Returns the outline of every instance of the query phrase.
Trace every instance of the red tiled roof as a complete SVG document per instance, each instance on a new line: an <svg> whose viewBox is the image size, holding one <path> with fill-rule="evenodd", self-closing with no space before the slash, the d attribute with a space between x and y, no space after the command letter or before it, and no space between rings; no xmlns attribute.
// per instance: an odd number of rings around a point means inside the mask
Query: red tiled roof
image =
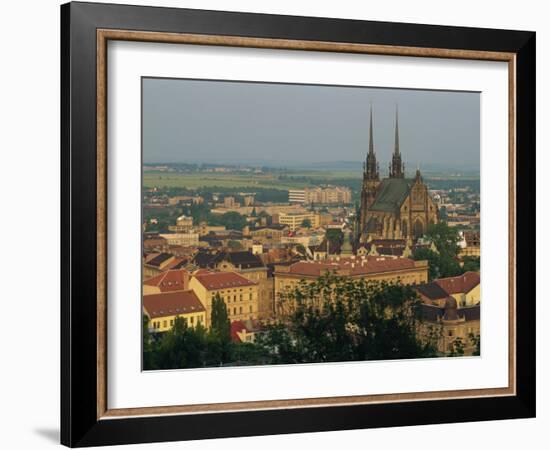
<svg viewBox="0 0 550 450"><path fill-rule="evenodd" d="M241 338L238 335L239 332L241 332L246 329L245 323L242 321L233 321L235 322L231 322L230 329L230 333L232 341L238 343L242 342Z"/></svg>
<svg viewBox="0 0 550 450"><path fill-rule="evenodd" d="M241 338L237 334L245 331L248 333L252 333L259 330L258 326L258 322L249 320L245 321L242 320L239 320L231 322L230 329L231 339L235 342L242 342Z"/></svg>
<svg viewBox="0 0 550 450"><path fill-rule="evenodd" d="M449 294L462 293L468 293L480 283L480 277L479 273L475 272L467 272L462 275L454 277L444 278L433 281L436 283Z"/></svg>
<svg viewBox="0 0 550 450"><path fill-rule="evenodd" d="M211 290L255 285L257 284L236 273L232 272L210 272L212 273L200 274L195 275L195 277L206 289Z"/></svg>
<svg viewBox="0 0 550 450"><path fill-rule="evenodd" d="M360 275L389 272L414 268L415 264L413 260L406 258L391 258L371 256L363 258L342 258L338 261L334 260L318 262L308 262L302 261L292 264L288 273L309 276L320 276L326 272L333 272L341 270L349 270L351 275Z"/></svg>
<svg viewBox="0 0 550 450"><path fill-rule="evenodd" d="M185 264L186 260L182 258L175 257L173 261L169 262L164 268L164 270L178 269L182 264Z"/></svg>
<svg viewBox="0 0 550 450"><path fill-rule="evenodd" d="M185 314L205 311L204 307L193 291L176 291L143 296L143 306L150 318L154 318L181 314Z"/></svg>
<svg viewBox="0 0 550 450"><path fill-rule="evenodd" d="M177 270L169 270L149 279L144 281L143 285L153 286L158 287L161 292L165 292L183 290L187 288L187 284L186 281L189 276L189 272L183 269Z"/></svg>

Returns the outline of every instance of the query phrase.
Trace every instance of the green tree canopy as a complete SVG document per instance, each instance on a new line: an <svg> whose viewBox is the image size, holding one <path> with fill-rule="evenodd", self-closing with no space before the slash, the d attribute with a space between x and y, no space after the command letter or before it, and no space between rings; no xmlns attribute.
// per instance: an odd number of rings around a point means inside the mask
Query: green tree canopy
<svg viewBox="0 0 550 450"><path fill-rule="evenodd" d="M456 256L459 250L458 245L460 238L456 229L449 226L446 222L442 221L438 223L429 225L427 230L426 237L434 243L440 254L444 254L448 256Z"/></svg>
<svg viewBox="0 0 550 450"><path fill-rule="evenodd" d="M302 282L292 291L282 296L278 301L278 310L286 318L285 322L268 327L268 331L257 339L257 344L263 347L273 363L300 363L410 358L435 356L435 340L420 338L419 333L419 301L413 288L398 284L378 283L326 275L311 283Z"/></svg>

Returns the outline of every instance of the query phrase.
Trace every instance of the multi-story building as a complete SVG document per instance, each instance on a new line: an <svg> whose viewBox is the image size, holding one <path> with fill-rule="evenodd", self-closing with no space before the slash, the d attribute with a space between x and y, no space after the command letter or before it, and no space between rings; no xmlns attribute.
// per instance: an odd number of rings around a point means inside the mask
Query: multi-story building
<svg viewBox="0 0 550 450"><path fill-rule="evenodd" d="M250 206L254 204L254 201L255 199L253 195L245 195L247 196L243 196L243 203L245 207Z"/></svg>
<svg viewBox="0 0 550 450"><path fill-rule="evenodd" d="M258 283L251 281L242 275L234 272L217 272L199 271L199 273L193 276L189 282L189 287L194 292L206 309L206 324L208 328L211 325L212 301L218 293L226 305L228 314L230 321L253 319L257 319L259 306L258 303Z"/></svg>
<svg viewBox="0 0 550 450"><path fill-rule="evenodd" d="M176 245L184 247L198 246L199 242L199 234L194 232L187 232L185 233L172 233L160 234L160 237L164 238L167 241L168 245Z"/></svg>
<svg viewBox="0 0 550 450"><path fill-rule="evenodd" d="M206 312L205 308L193 291L177 291L157 293L143 296L143 313L149 318L150 322L149 328L153 332L165 332L170 330L173 326L176 318L180 317L191 327L195 327L200 324L204 326L206 322Z"/></svg>
<svg viewBox="0 0 550 450"><path fill-rule="evenodd" d="M203 197L198 196L173 196L175 197L170 197L168 200L168 204L173 206L183 202L184 203L198 204L202 204L204 201Z"/></svg>
<svg viewBox="0 0 550 450"><path fill-rule="evenodd" d="M224 198L224 207L227 208L231 208L235 206L236 205L235 200L235 198L231 196Z"/></svg>
<svg viewBox="0 0 550 450"><path fill-rule="evenodd" d="M351 189L344 187L317 187L315 188L308 188L301 190L289 190L289 203L320 204L347 204L351 203Z"/></svg>
<svg viewBox="0 0 550 450"><path fill-rule="evenodd" d="M305 190L289 190L288 193L288 198L290 203L306 203L306 197Z"/></svg>
<svg viewBox="0 0 550 450"><path fill-rule="evenodd" d="M280 242L282 237L287 234L289 229L288 226L281 224L274 224L272 225L259 227L249 230L250 236L256 241L267 243L273 242L277 243Z"/></svg>
<svg viewBox="0 0 550 450"><path fill-rule="evenodd" d="M236 252L222 252L218 262L215 266L216 269L223 272L235 272L240 274L249 280L258 284L258 301L257 318L271 318L274 313L274 303L273 278L268 276L268 270L259 256L249 251L238 251Z"/></svg>
<svg viewBox="0 0 550 450"><path fill-rule="evenodd" d="M176 233L186 233L190 231L192 229L193 225L193 218L188 216L182 215L176 219L176 224L174 225L168 226L169 231Z"/></svg>
<svg viewBox="0 0 550 450"><path fill-rule="evenodd" d="M311 227L315 228L319 228L319 215L315 213L309 212L305 212L301 213L298 212L294 213L281 213L274 215L274 219L280 224L288 226L291 231L294 231L302 226L302 225L306 220L310 222Z"/></svg>

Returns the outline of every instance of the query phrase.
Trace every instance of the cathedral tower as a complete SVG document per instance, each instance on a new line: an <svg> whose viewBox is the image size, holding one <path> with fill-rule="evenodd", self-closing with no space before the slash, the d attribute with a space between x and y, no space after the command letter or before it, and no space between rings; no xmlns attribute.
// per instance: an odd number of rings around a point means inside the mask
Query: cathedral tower
<svg viewBox="0 0 550 450"><path fill-rule="evenodd" d="M398 111L396 106L395 125L395 135L394 152L392 156L392 161L389 168L389 178L404 178L404 163L402 163L400 150L399 147L399 140L398 117Z"/></svg>
<svg viewBox="0 0 550 450"><path fill-rule="evenodd" d="M370 111L369 140L369 148L366 161L363 165L363 179L361 195L361 210L359 221L359 235L361 242L365 236L366 238L366 231L367 211L374 201L376 197L376 192L377 188L380 183L379 174L379 168L374 150L373 123L372 105Z"/></svg>

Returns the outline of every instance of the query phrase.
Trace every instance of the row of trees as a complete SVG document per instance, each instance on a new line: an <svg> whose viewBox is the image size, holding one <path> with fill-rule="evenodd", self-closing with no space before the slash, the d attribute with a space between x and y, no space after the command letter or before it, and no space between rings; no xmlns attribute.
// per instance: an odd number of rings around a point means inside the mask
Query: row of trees
<svg viewBox="0 0 550 450"><path fill-rule="evenodd" d="M419 311L419 301L413 288L398 284L378 283L326 275L311 284L301 282L295 290L282 297L277 306L281 315L287 319L279 323L265 326L265 331L257 335L254 343L236 343L231 340L229 320L224 302L218 295L213 299L211 327L208 331L200 326L189 328L183 319L176 319L173 329L159 336L152 336L149 332L148 320L144 319L143 337L144 369L169 369L214 366L307 363L432 357L437 355L436 345L440 330L421 326Z"/></svg>

